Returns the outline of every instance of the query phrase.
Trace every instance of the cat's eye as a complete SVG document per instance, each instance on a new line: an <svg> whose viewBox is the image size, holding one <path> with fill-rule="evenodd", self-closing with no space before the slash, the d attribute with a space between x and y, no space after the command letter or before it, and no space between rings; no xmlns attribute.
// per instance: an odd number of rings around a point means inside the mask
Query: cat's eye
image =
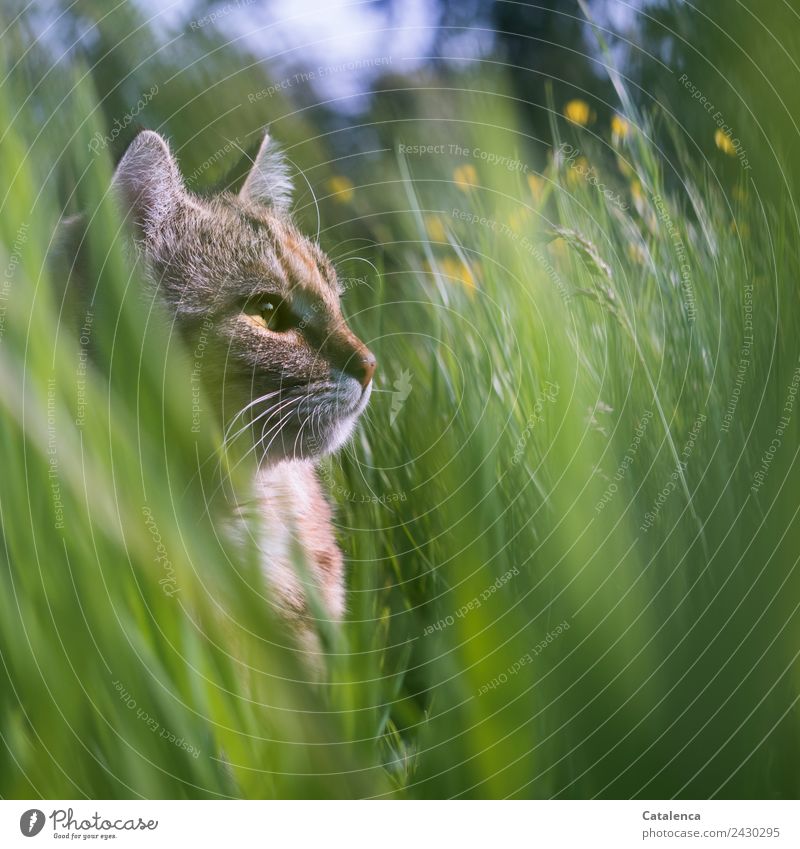
<svg viewBox="0 0 800 849"><path fill-rule="evenodd" d="M255 323L273 332L285 332L297 327L297 320L285 301L279 301L273 298L259 298L249 301L246 305L244 311Z"/></svg>

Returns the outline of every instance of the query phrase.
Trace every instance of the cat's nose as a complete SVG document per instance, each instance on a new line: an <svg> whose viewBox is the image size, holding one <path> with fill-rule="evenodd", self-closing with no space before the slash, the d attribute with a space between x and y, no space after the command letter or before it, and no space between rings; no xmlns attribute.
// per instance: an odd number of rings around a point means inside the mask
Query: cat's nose
<svg viewBox="0 0 800 849"><path fill-rule="evenodd" d="M365 390L373 378L377 365L377 361L374 355L368 349L364 350L353 355L348 364L347 371L360 382Z"/></svg>

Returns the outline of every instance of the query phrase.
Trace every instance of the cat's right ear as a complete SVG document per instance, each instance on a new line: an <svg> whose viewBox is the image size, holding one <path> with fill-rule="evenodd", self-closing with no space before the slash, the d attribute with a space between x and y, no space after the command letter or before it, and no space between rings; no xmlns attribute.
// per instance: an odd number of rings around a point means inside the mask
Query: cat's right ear
<svg viewBox="0 0 800 849"><path fill-rule="evenodd" d="M269 134L265 133L248 175L238 196L243 200L270 207L282 212L287 212L291 205L293 187L286 159Z"/></svg>
<svg viewBox="0 0 800 849"><path fill-rule="evenodd" d="M188 197L176 162L170 151L166 141L156 132L145 130L133 140L117 167L112 182L112 188L119 196L125 211L133 221L139 234L146 238L157 232L167 218Z"/></svg>

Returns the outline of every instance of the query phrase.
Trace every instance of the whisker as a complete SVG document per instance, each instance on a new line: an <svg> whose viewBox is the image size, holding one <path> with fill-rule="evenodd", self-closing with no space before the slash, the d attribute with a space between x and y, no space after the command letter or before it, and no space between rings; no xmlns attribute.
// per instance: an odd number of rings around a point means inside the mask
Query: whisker
<svg viewBox="0 0 800 849"><path fill-rule="evenodd" d="M269 451L271 447L275 440L280 435L285 423L288 419L289 413L287 416L279 422L276 426L278 429L275 434L270 441L263 453L262 457L268 456ZM259 443L261 443L265 437L259 440ZM258 448L258 442L257 444L254 448ZM270 431L274 429L273 427Z"/></svg>
<svg viewBox="0 0 800 849"><path fill-rule="evenodd" d="M226 443L230 430L239 417L243 415L246 411L262 401L266 400L274 395L279 394L281 390L276 390L252 400L235 415L231 420L227 428L223 437L223 445Z"/></svg>
<svg viewBox="0 0 800 849"><path fill-rule="evenodd" d="M301 437L306 424L307 424L312 417L314 411L312 411L305 419L301 425L297 435L293 446L292 453L293 459L296 459L296 455L297 445L298 441Z"/></svg>
<svg viewBox="0 0 800 849"><path fill-rule="evenodd" d="M247 424L245 425L232 437L223 441L223 447L229 442L232 443L240 435L250 428L266 414L275 411L282 409L288 401L293 399L289 399L279 403L276 407L269 407L260 413Z"/></svg>
<svg viewBox="0 0 800 849"><path fill-rule="evenodd" d="M249 456L257 451L260 444L273 430L288 421L294 411L290 409L282 419L267 432L265 432L271 418L283 411L290 405L305 400L304 396L294 398L286 399L278 407L267 410L268 415L263 427L261 437L236 462L231 468L226 476L227 480L224 478L211 494L212 499L231 477L234 471L247 460Z"/></svg>

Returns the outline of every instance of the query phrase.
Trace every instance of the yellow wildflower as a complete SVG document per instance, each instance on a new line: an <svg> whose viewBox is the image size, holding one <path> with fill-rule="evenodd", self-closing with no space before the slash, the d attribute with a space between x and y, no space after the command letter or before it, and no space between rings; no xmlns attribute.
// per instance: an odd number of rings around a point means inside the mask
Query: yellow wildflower
<svg viewBox="0 0 800 849"><path fill-rule="evenodd" d="M572 161L566 175L568 184L573 187L578 185L592 175L593 171L588 160L585 156L580 156Z"/></svg>
<svg viewBox="0 0 800 849"><path fill-rule="evenodd" d="M731 139L722 129L717 129L714 136L716 147L728 156L736 156L737 154L736 148Z"/></svg>
<svg viewBox="0 0 800 849"><path fill-rule="evenodd" d="M352 200L354 193L354 186L351 180L347 176L338 175L330 178L327 182L327 187L331 194L334 195L334 200L340 203L346 203Z"/></svg>
<svg viewBox="0 0 800 849"><path fill-rule="evenodd" d="M654 233L657 228L657 223L654 211L644 188L638 179L633 179L630 185L630 192L634 207L649 230Z"/></svg>
<svg viewBox="0 0 800 849"><path fill-rule="evenodd" d="M542 199L545 187L545 180L537 174L532 173L527 175L527 181L532 195L535 201L541 201Z"/></svg>
<svg viewBox="0 0 800 849"><path fill-rule="evenodd" d="M446 277L459 282L464 285L470 295L473 295L476 287L475 278L471 269L468 265L458 258L452 257L446 257L437 261L440 272Z"/></svg>
<svg viewBox="0 0 800 849"><path fill-rule="evenodd" d="M574 99L567 102L564 107L564 116L571 122L580 126L585 126L594 121L595 115L589 104L580 99Z"/></svg>
<svg viewBox="0 0 800 849"><path fill-rule="evenodd" d="M738 235L740 239L747 239L750 234L750 228L746 221L738 222L735 219L731 221L731 230Z"/></svg>
<svg viewBox="0 0 800 849"><path fill-rule="evenodd" d="M548 248L552 255L553 255L560 260L565 260L569 253L566 242L562 237L558 237L549 243Z"/></svg>
<svg viewBox="0 0 800 849"><path fill-rule="evenodd" d="M478 185L478 179L477 172L474 166L470 164L466 164L457 167L453 173L453 179L456 185L461 191L468 192L474 187Z"/></svg>
<svg viewBox="0 0 800 849"><path fill-rule="evenodd" d="M616 114L612 116L611 122L612 138L616 141L622 140L628 137L630 130L630 123L620 115Z"/></svg>
<svg viewBox="0 0 800 849"><path fill-rule="evenodd" d="M430 240L436 242L443 242L447 241L446 232L443 224L440 218L434 215L427 215L424 219L427 234Z"/></svg>
<svg viewBox="0 0 800 849"><path fill-rule="evenodd" d="M641 244L633 242L627 244L627 253L629 258L634 262L640 265L645 265L647 262L648 256L647 252Z"/></svg>
<svg viewBox="0 0 800 849"><path fill-rule="evenodd" d="M625 177L630 178L634 175L634 171L630 164L623 158L619 155L617 158L617 165L619 170Z"/></svg>
<svg viewBox="0 0 800 849"><path fill-rule="evenodd" d="M531 213L526 207L519 207L508 216L508 225L516 234L524 230L530 219Z"/></svg>

